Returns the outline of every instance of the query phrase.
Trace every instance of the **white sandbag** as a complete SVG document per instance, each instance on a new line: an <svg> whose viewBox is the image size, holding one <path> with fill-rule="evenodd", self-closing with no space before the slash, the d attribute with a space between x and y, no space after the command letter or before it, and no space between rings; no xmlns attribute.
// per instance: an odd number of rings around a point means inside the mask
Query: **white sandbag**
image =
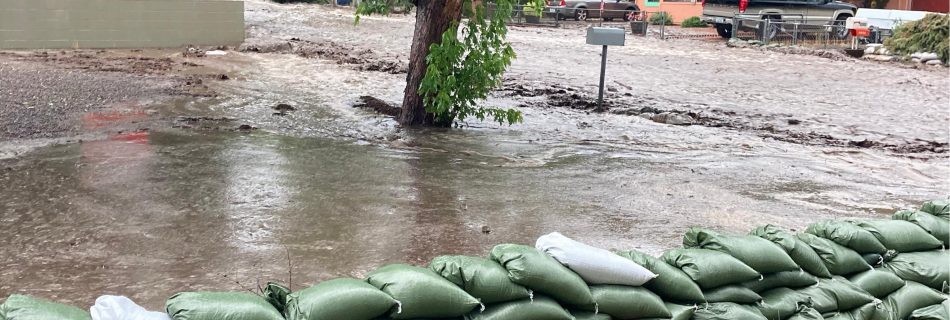
<svg viewBox="0 0 950 320"><path fill-rule="evenodd" d="M619 256L609 251L584 244L568 238L557 232L539 237L536 243L537 249L551 256L565 266L571 269L589 284L610 284L634 286L640 286L658 276L647 269L630 260Z"/></svg>
<svg viewBox="0 0 950 320"><path fill-rule="evenodd" d="M103 295L96 299L95 304L89 309L93 320L171 320L167 314L160 312L151 312L138 305L128 298L123 296L117 296Z"/></svg>

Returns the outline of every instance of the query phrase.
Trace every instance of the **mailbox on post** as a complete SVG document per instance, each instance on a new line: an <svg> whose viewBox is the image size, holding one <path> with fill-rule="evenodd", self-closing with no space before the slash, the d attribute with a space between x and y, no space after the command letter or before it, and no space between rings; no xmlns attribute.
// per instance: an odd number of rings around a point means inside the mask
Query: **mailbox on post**
<svg viewBox="0 0 950 320"><path fill-rule="evenodd" d="M604 111L603 106L603 98L605 82L605 71L607 59L607 46L625 46L625 30L621 28L591 27L587 29L587 44L592 45L600 45L603 47L602 52L602 57L599 92L598 99L598 106L596 111Z"/></svg>
<svg viewBox="0 0 950 320"><path fill-rule="evenodd" d="M614 46L625 46L625 30L621 28L591 27L587 29L587 44L591 45Z"/></svg>

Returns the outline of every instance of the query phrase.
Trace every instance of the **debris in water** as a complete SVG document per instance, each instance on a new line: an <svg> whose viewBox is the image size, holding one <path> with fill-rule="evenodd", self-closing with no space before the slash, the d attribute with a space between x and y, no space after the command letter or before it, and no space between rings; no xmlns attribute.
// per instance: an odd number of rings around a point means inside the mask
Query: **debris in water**
<svg viewBox="0 0 950 320"><path fill-rule="evenodd" d="M873 147L877 145L877 142L872 141L868 139L865 139L861 141L851 141L848 143L852 146L854 146L864 148L869 148Z"/></svg>
<svg viewBox="0 0 950 320"><path fill-rule="evenodd" d="M281 112L281 113L289 111L294 111L297 109L289 104L284 103L280 103L275 106L272 109L276 110Z"/></svg>
<svg viewBox="0 0 950 320"><path fill-rule="evenodd" d="M353 105L353 107L360 108L370 108L378 113L394 117L398 117L401 112L401 109L386 102L380 99L370 96L361 96L360 98L361 102Z"/></svg>

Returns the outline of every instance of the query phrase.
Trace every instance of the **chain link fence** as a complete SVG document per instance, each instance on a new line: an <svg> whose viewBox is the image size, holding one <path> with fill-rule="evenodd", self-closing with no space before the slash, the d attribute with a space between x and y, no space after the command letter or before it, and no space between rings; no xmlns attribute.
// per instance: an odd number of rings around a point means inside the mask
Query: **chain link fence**
<svg viewBox="0 0 950 320"><path fill-rule="evenodd" d="M843 20L833 21L810 21L800 17L788 16L783 16L779 19L736 16L733 21L731 34L733 38L744 40L754 40L766 44L787 45L823 48L850 48L855 40L847 29Z"/></svg>

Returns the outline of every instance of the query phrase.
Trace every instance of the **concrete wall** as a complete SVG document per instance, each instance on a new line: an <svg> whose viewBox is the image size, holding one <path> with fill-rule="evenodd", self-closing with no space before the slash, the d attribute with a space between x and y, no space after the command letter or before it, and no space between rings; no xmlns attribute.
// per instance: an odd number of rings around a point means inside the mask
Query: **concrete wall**
<svg viewBox="0 0 950 320"><path fill-rule="evenodd" d="M216 0L0 0L0 49L111 48L174 47L189 45L238 45L244 40L244 1Z"/></svg>
<svg viewBox="0 0 950 320"><path fill-rule="evenodd" d="M689 17L702 15L702 0L676 2L672 2L663 0L660 2L647 2L644 0L635 0L642 11L653 13L661 11L665 11L671 15L675 24L678 24Z"/></svg>

